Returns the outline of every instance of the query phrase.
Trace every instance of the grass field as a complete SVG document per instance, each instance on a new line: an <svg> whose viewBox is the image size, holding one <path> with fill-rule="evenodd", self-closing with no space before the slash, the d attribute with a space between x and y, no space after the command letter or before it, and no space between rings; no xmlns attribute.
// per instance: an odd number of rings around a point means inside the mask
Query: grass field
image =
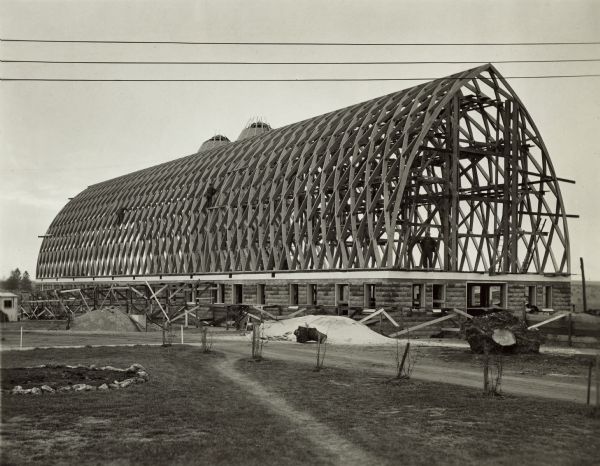
<svg viewBox="0 0 600 466"><path fill-rule="evenodd" d="M185 347L138 347L128 348L100 348L36 350L21 352L2 353L2 367L19 367L49 362L75 364L108 364L124 368L137 361L149 371L150 379L148 383L106 393L88 392L35 396L4 395L2 401L2 464L239 464L309 464L315 460L327 464L331 458L308 450L305 442L290 431L284 419L271 413L261 404L252 400L225 379L213 366L223 358L216 354L205 354L195 348Z"/></svg>
<svg viewBox="0 0 600 466"><path fill-rule="evenodd" d="M245 360L229 361L219 354L205 354L196 348L181 346L164 348L139 346L124 348L53 349L2 353L2 367L19 367L51 362L73 364L108 364L124 368L137 361L149 369L150 382L107 393L90 392L47 395L41 397L4 395L2 399L2 464L261 464L265 465L308 464L342 464L339 458L314 438L324 428L342 438L375 464L495 464L596 464L600 454L600 419L589 416L586 407L573 404L507 396L496 398L485 397L478 390L409 380L399 383L365 372L328 368L316 373L311 366L268 360L257 363ZM224 374L220 367L225 365L260 388L259 395ZM321 429L304 428L294 416L301 412Z"/></svg>

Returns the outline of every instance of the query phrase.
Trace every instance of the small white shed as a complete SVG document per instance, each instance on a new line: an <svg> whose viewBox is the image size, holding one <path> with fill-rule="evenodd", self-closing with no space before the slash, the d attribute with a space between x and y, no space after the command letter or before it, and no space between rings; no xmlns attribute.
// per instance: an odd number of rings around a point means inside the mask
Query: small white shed
<svg viewBox="0 0 600 466"><path fill-rule="evenodd" d="M8 319L8 321L17 321L19 316L19 310L18 295L13 293L4 291L0 291L0 310ZM6 320L3 317L2 320Z"/></svg>

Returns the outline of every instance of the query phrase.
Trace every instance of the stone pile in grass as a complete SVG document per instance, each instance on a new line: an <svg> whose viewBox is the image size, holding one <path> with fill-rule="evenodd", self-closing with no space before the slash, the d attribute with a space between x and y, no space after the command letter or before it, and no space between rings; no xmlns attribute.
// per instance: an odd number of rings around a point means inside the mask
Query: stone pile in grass
<svg viewBox="0 0 600 466"><path fill-rule="evenodd" d="M104 308L87 312L77 316L70 322L70 329L78 331L124 332L139 332L140 330L130 316L117 307L104 307Z"/></svg>
<svg viewBox="0 0 600 466"><path fill-rule="evenodd" d="M99 367L95 365L68 365L52 364L23 368L8 368L2 370L3 379L2 383L3 391L17 395L34 395L51 394L65 392L96 391L106 391L126 388L135 384L145 383L150 376L142 365L135 363L125 369L108 366ZM10 388L6 386L17 379L20 384ZM72 383L74 381L83 383Z"/></svg>
<svg viewBox="0 0 600 466"><path fill-rule="evenodd" d="M321 333L327 335L327 343L343 345L374 345L395 344L396 340L382 335L375 332L365 325L350 318L341 316L327 316L310 315L275 321L266 321L263 325L262 337L268 340L289 341L296 341L296 337L293 333L300 327L306 327L315 328Z"/></svg>

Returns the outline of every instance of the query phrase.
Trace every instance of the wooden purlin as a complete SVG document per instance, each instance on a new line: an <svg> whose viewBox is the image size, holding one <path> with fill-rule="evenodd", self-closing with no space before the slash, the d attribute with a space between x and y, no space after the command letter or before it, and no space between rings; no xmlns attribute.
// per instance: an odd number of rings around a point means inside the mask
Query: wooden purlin
<svg viewBox="0 0 600 466"><path fill-rule="evenodd" d="M419 239L428 228L439 241L434 267L449 271L567 273L569 269L568 229L558 182L542 140L524 106L492 65L486 65L308 120L94 185L71 200L52 222L39 252L37 276L41 278L81 276L135 276L237 271L350 269L355 268L416 268L420 263Z"/></svg>

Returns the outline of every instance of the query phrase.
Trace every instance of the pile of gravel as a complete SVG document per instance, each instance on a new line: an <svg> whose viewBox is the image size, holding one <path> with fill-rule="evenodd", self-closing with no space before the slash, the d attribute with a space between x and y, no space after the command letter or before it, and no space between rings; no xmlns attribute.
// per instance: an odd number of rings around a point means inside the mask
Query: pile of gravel
<svg viewBox="0 0 600 466"><path fill-rule="evenodd" d="M139 332L140 330L129 315L117 308L110 307L106 307L101 309L88 312L84 314L76 316L70 323L70 330L87 331L127 332Z"/></svg>

